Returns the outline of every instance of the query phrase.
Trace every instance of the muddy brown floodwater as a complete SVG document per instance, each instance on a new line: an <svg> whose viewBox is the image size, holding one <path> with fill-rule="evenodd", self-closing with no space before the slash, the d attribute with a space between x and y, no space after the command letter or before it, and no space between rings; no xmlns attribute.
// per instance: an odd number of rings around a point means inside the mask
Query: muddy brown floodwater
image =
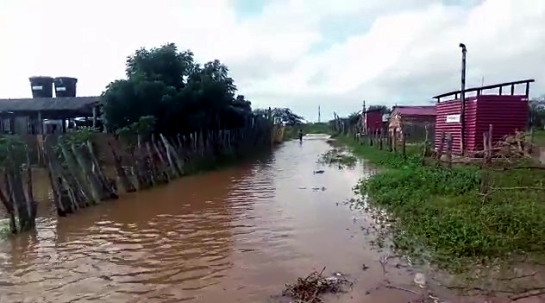
<svg viewBox="0 0 545 303"><path fill-rule="evenodd" d="M342 203L353 196L353 185L370 170L360 161L352 170L320 165L317 160L321 154L331 149L324 136L307 136L302 144L297 141L287 142L265 157L233 168L180 179L167 186L135 194L124 195L121 199L83 210L69 217L57 219L53 212L42 211L36 234L11 238L0 244L0 302L185 302L275 302L271 296L280 294L285 284L327 266L325 273L342 272L356 281L352 292L326 299L332 302L405 302L415 296L407 291L383 288L371 291L385 278L379 259L387 253L373 250L368 243L369 237L363 230L370 220L360 211L351 209ZM414 288L413 273L410 269L393 267L388 279L400 287ZM312 173L323 168L324 173Z"/></svg>

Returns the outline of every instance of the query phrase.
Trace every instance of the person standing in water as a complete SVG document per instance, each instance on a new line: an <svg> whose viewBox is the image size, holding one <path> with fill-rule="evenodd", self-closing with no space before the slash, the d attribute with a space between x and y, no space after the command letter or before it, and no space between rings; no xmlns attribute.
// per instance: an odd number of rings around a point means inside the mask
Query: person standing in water
<svg viewBox="0 0 545 303"><path fill-rule="evenodd" d="M303 133L302 129L299 129L298 136L299 136L300 142L302 142L303 134Z"/></svg>

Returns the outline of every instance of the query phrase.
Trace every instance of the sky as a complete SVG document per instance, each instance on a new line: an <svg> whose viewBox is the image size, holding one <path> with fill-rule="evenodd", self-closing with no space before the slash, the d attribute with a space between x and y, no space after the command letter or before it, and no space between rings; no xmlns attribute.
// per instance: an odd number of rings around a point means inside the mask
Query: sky
<svg viewBox="0 0 545 303"><path fill-rule="evenodd" d="M322 120L330 120L335 112L342 116L360 110L364 99L367 105L431 105L433 96L460 88L461 50L458 45L462 42L467 46L467 87L536 78L530 92L533 98L545 94L545 0L258 0L156 0L152 1L104 0L0 0L0 98L19 98L32 97L28 77L37 75L78 77L78 96L100 95L110 81L124 78L125 58L141 47L157 47L169 42L175 42L180 49L191 49L200 63L218 59L228 66L241 94L251 101L254 108L287 107L311 121L316 121L320 105Z"/></svg>

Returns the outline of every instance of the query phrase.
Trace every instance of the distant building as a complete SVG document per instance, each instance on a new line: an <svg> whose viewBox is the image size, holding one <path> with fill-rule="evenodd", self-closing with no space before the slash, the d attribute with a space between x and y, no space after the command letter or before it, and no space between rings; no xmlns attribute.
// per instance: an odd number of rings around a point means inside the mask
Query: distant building
<svg viewBox="0 0 545 303"><path fill-rule="evenodd" d="M384 112L382 108L373 109L362 112L362 128L365 133L375 133L384 131L387 125L388 118L388 114Z"/></svg>
<svg viewBox="0 0 545 303"><path fill-rule="evenodd" d="M388 128L390 134L392 135L395 133L398 138L398 142L400 142L402 134L406 136L407 140L424 140L427 133L428 137L428 140L431 140L434 134L434 129L436 117L436 110L435 106L394 106L389 119Z"/></svg>
<svg viewBox="0 0 545 303"><path fill-rule="evenodd" d="M32 134L65 133L71 127L75 127L76 123L75 118L81 118L87 120L88 126L98 126L99 104L99 96L85 97L76 97L76 87L77 79L69 77L60 77L56 78L39 76L41 77L29 77L33 98L9 99L0 99L0 132L5 133L25 135ZM55 90L55 98L53 95L53 90Z"/></svg>
<svg viewBox="0 0 545 303"><path fill-rule="evenodd" d="M89 119L89 125L97 124L97 120L99 101L99 97L63 97L61 98L38 98L16 99L0 99L0 132L18 134L23 135L32 134L64 133L69 126L75 126L74 119L79 117Z"/></svg>

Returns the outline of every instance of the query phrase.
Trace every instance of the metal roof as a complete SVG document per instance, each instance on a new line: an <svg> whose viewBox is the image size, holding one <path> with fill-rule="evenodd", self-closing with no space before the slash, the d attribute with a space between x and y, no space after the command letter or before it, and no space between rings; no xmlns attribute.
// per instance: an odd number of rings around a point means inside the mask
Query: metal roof
<svg viewBox="0 0 545 303"><path fill-rule="evenodd" d="M33 98L11 99L0 99L0 112L4 111L17 112L27 112L50 111L87 111L91 110L93 106L99 104L100 97L96 96L92 96L90 97L72 97L50 98Z"/></svg>
<svg viewBox="0 0 545 303"><path fill-rule="evenodd" d="M497 84L490 85L478 87L466 88L464 91L464 93L474 92L475 90L479 94L484 90L494 89L496 88L500 88L500 96L501 94L501 89L506 86L511 86L511 95L514 95L514 85L526 84L526 91L525 95L528 96L529 94L529 84L536 81L533 79L528 79L526 80L522 80L518 81L501 83ZM449 96L461 94L461 90L453 91L439 95L432 97L438 99Z"/></svg>
<svg viewBox="0 0 545 303"><path fill-rule="evenodd" d="M394 114L394 112L403 116L403 115L407 116L408 115L429 116L435 116L436 114L436 110L435 106L394 106L392 111Z"/></svg>

